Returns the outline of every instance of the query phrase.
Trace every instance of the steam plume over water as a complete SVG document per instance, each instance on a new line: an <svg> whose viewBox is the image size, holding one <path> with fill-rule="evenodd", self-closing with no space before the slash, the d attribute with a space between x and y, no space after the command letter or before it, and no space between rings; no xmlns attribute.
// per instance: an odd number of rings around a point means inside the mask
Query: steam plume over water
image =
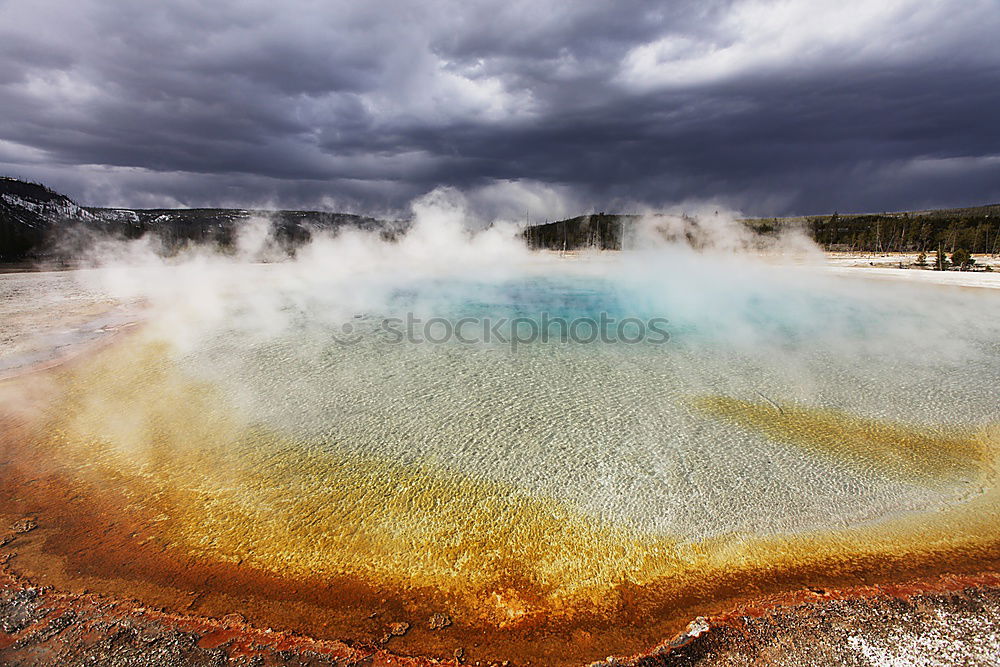
<svg viewBox="0 0 1000 667"><path fill-rule="evenodd" d="M460 198L440 192L415 203L413 229L395 244L358 231L316 239L293 258L271 264L265 224L247 231L234 256L195 250L165 260L144 242L94 248L97 269L78 273L90 288L145 303L143 330L60 374L40 445L68 464L74 484L94 494L111 487L125 494L165 546L200 560L235 563L289 577L357 577L399 590L427 588L447 596L464 617L502 629L543 613L615 612L615 589L627 585L698 589L720 573L921 552L928 539L959 549L995 540L1000 322L983 314L995 307L995 294L842 279L823 272L808 244L793 234L762 250L746 242L732 216L705 216L696 244L660 241L681 218L650 218L631 251L569 258L526 251L510 225L467 233ZM643 323L664 320L669 338L625 343L572 340L414 342L385 336L385 320L540 319L543 314L569 322L603 315Z"/></svg>

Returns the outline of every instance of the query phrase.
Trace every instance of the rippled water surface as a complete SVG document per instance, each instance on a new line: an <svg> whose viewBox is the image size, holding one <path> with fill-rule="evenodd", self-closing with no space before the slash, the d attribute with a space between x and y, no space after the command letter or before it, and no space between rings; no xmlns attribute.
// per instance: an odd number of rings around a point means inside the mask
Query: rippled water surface
<svg viewBox="0 0 1000 667"><path fill-rule="evenodd" d="M677 305L644 287L598 282L539 280L493 285L457 285L434 290L436 315L454 322L463 316L540 318L543 312L569 321L606 312L617 317L668 318L669 341L632 344L562 342L557 324L548 343L510 344L411 344L377 329L382 317L404 312L368 313L354 320L350 339L337 327L310 326L248 347L237 330L223 330L182 364L194 375L211 367L213 379L249 416L335 457L344 451L402 462L420 462L563 502L582 513L648 533L688 540L734 532L766 533L836 527L907 511L939 508L979 489L975 466L937 485L888 465L859 461L779 438L726 411L706 409L705 398L725 397L749 404L764 418L784 419L783 408L838 411L846 426L853 420L906 424L914 434L934 435L947 426L971 431L996 419L1000 366L996 330L957 331L949 346L960 346L975 358L927 358L926 341L905 342L922 334L922 317L893 302L893 290L859 301L844 291L822 296L791 289L782 294L746 294L728 326L757 327L744 335L684 304ZM398 304L419 302L419 289ZM951 294L937 298L961 301L972 297Z"/></svg>
<svg viewBox="0 0 1000 667"><path fill-rule="evenodd" d="M290 576L357 576L395 586L419 585L469 596L475 612L502 625L538 605L631 583L696 581L700 574L759 565L790 565L820 554L828 558L920 549L920 542L952 535L985 543L996 538L995 459L1000 419L1000 324L995 293L834 279L795 268L674 271L659 268L594 272L570 268L490 278L367 282L363 289L341 281L309 288L276 274L281 268L258 267L214 301L211 319L178 307L155 314L145 330L63 374L64 396L51 404L50 444L61 458L78 462L80 484L124 488L137 512L153 517L160 540L199 558L243 563ZM386 322L439 318L434 336L465 317L475 324L522 318L521 329L548 318L599 320L602 316L648 325L655 317L669 337L649 335L635 343L588 341L560 339L558 324L551 339L512 343L509 324L499 340L416 342L386 331Z"/></svg>

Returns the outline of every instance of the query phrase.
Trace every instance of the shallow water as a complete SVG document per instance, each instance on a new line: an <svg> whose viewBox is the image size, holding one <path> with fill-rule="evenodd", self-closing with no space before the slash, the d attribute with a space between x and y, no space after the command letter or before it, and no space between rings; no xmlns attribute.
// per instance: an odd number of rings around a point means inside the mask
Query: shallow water
<svg viewBox="0 0 1000 667"><path fill-rule="evenodd" d="M896 551L898 557L934 538L939 548L994 542L999 535L993 487L1000 415L1000 320L992 292L875 284L863 287L820 276L758 267L591 270L568 264L564 270L472 281L453 278L385 282L358 298L342 280L303 289L298 281L242 281L227 287L223 310L208 321L166 310L141 333L63 374L64 395L52 403L46 441L84 486L123 489L137 513L146 513L163 544L202 559L245 564L293 577L359 576L394 586L425 586L469 599L466 612L500 626L567 600L584 607L622 583L697 582L718 572ZM669 337L630 344L574 341L411 343L384 332L382 321L409 313L424 319L543 317L665 319ZM177 321L184 322L184 338L173 337Z"/></svg>
<svg viewBox="0 0 1000 667"><path fill-rule="evenodd" d="M664 317L670 340L632 344L561 342L557 325L549 342L522 344L401 343L376 329L380 316L403 315L419 295L383 312L354 317L351 344L337 327L309 326L250 345L239 330L225 328L180 362L190 373L210 378L250 416L290 437L304 439L330 452L348 451L404 462L427 462L566 502L591 514L641 530L691 539L735 531L769 532L820 527L950 502L966 492L962 478L935 489L901 480L894 470L860 469L834 457L805 456L803 450L699 408L699 398L718 396L740 399L777 412L781 406L842 411L843 417L901 423L931 434L944 425L972 430L1000 419L996 393L1000 372L1000 322L970 330L961 319L931 332L943 341L938 358L925 357L939 342L924 339L923 310L941 309L941 318L977 308L976 295L929 292L917 313L895 304L891 288L859 300L849 293L750 295L726 324L715 324L629 284L544 279L493 285L451 285L452 299L435 286L435 314L453 322L462 317L594 318L603 311L618 319ZM733 329L754 328L748 341ZM768 512L746 513L756 506Z"/></svg>

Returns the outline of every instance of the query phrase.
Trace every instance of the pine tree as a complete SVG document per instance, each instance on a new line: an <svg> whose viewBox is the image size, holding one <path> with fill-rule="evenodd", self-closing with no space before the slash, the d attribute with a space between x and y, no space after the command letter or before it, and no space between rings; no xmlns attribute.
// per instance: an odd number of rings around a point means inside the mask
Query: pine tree
<svg viewBox="0 0 1000 667"><path fill-rule="evenodd" d="M959 247L952 254L951 261L952 265L963 271L967 270L976 262L967 249Z"/></svg>
<svg viewBox="0 0 1000 667"><path fill-rule="evenodd" d="M939 243L939 247L936 255L935 270L943 271L947 269L949 264L948 260L943 249Z"/></svg>

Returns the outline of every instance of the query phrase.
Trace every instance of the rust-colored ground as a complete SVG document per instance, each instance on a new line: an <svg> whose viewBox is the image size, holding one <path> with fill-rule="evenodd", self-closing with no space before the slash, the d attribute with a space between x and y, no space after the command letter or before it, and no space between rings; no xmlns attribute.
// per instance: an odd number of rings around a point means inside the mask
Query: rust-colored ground
<svg viewBox="0 0 1000 667"><path fill-rule="evenodd" d="M126 488L80 484L76 474L38 445L38 415L31 408L54 390L50 370L17 389L22 405L6 405L0 420L0 525L33 528L10 534L0 552L4 562L4 590L24 590L29 584L52 587L49 607L76 615L113 626L117 619L153 618L160 626L192 634L197 649L238 657L309 650L346 664L373 659L387 664L402 657L413 657L412 665L428 660L454 661L459 654L466 663L583 664L611 655L642 656L681 634L694 616L706 616L722 627L738 618L762 614L775 606L802 604L820 599L859 599L999 585L1000 541L982 533L943 539L940 526L931 531L925 548L892 554L884 551L838 555L827 548L806 562L744 561L728 569L655 580L647 584L619 583L606 589L597 603L563 608L551 605L547 592L529 577L518 577L515 562L492 584L495 594L545 612L520 615L510 623L495 623L471 613L459 595L431 586L402 586L360 576L294 576L244 563L212 559L166 543L158 531L159 519ZM23 651L33 634L49 626L30 625L0 636L0 651ZM787 415L789 433L797 427L799 415ZM743 419L756 418L745 406L737 406ZM54 610L36 621L51 623ZM294 551L298 546L294 541L279 546ZM927 468L934 462L916 461Z"/></svg>
<svg viewBox="0 0 1000 667"><path fill-rule="evenodd" d="M387 642L349 645L345 642L317 639L253 625L238 613L215 618L186 613L171 613L136 602L93 593L69 593L39 586L14 572L11 562L17 545L36 529L31 521L20 521L0 539L0 657L4 664L37 664L125 666L254 664L259 665L394 665L417 667L435 664L480 664L459 647L445 660L398 656ZM746 601L725 613L692 621L686 632L638 655L607 662L634 667L697 665L752 665L847 664L859 658L851 639L859 637L896 648L907 633L922 638L929 628L945 619L946 634L956 650L951 663L991 665L1000 632L995 623L1000 607L1000 575L986 573L978 575L941 577L898 584L832 590L803 589ZM940 651L933 651L935 660L947 659ZM399 637L387 632L393 642Z"/></svg>

